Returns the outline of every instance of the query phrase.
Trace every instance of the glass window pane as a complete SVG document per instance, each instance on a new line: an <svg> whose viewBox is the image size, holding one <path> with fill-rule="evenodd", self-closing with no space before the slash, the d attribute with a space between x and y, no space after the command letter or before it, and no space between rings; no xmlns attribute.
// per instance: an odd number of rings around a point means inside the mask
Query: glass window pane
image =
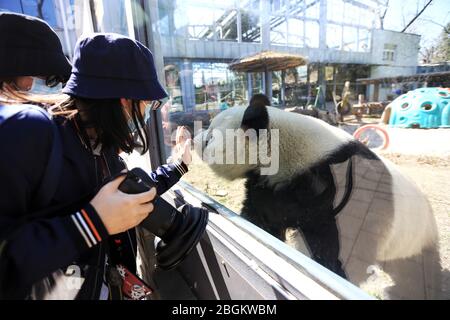
<svg viewBox="0 0 450 320"><path fill-rule="evenodd" d="M358 51L365 52L370 52L371 37L371 33L370 30L366 29L358 29L359 44Z"/></svg>
<svg viewBox="0 0 450 320"><path fill-rule="evenodd" d="M272 20L274 24L271 24L270 39L271 43L276 44L281 44L286 45L287 43L287 24L285 18L286 17L277 17Z"/></svg>
<svg viewBox="0 0 450 320"><path fill-rule="evenodd" d="M37 17L46 21L52 28L58 27L57 20L55 12L55 7L52 1L25 0L24 0L0 0L0 11L7 11L16 12L32 16Z"/></svg>
<svg viewBox="0 0 450 320"><path fill-rule="evenodd" d="M288 45L293 46L297 46L301 47L304 46L304 36L305 38L304 29L304 23L302 20L293 18L289 18L288 21Z"/></svg>
<svg viewBox="0 0 450 320"><path fill-rule="evenodd" d="M20 0L0 0L0 5L1 11L19 12L22 13L22 9L23 5L22 5Z"/></svg>
<svg viewBox="0 0 450 320"><path fill-rule="evenodd" d="M178 18L181 15L187 17L189 39L214 40L214 28L215 11L213 8L198 6L188 6L186 11L178 11L177 13Z"/></svg>
<svg viewBox="0 0 450 320"><path fill-rule="evenodd" d="M237 41L238 39L237 29L238 17L238 10L234 9L229 9L221 12L221 14L216 20L216 30L217 36L219 40L226 40ZM219 11L214 12L217 14Z"/></svg>
<svg viewBox="0 0 450 320"><path fill-rule="evenodd" d="M332 24L328 24L327 27L327 47L331 49L340 50L341 50L342 40L342 27L337 25Z"/></svg>
<svg viewBox="0 0 450 320"><path fill-rule="evenodd" d="M326 1L327 7L327 19L336 22L341 22L343 17L343 12L346 12L343 10L344 6L344 1L340 0L328 0Z"/></svg>
<svg viewBox="0 0 450 320"><path fill-rule="evenodd" d="M344 27L343 30L343 45L342 50L347 51L357 51L358 49L358 31L356 28L350 27Z"/></svg>
<svg viewBox="0 0 450 320"><path fill-rule="evenodd" d="M272 0L270 4L270 10L272 13L279 14L284 14L289 8L289 0ZM298 7L298 2L297 5Z"/></svg>
<svg viewBox="0 0 450 320"><path fill-rule="evenodd" d="M130 31L127 18L127 9L125 5L125 0L113 0L106 2L102 0L92 0L95 21L94 22L94 27L96 32L111 32L125 35L130 36Z"/></svg>
<svg viewBox="0 0 450 320"><path fill-rule="evenodd" d="M316 0L306 0L305 2L304 0L305 6L304 5L305 11L305 16L309 18L317 19L319 18L320 10L320 1Z"/></svg>
<svg viewBox="0 0 450 320"><path fill-rule="evenodd" d="M260 10L261 0L242 0L244 1L239 1L240 3L240 7L247 10Z"/></svg>
<svg viewBox="0 0 450 320"><path fill-rule="evenodd" d="M385 121L387 105L394 106L395 100L421 94L420 90L435 90L429 87L446 87L450 85L445 77L437 77L436 72L449 72L448 65L439 54L420 52L421 40L417 34L427 37L433 26L422 21L407 33L391 27L393 22L403 21L402 15L391 6L383 29L376 27L379 23L376 10L384 1L353 1L331 0L326 2L327 13L320 14L324 3L318 0L198 1L159 1L156 11L159 21L151 21L154 42L160 44L164 63L164 80L170 99L161 109L165 148L173 160L177 153L175 138L177 128L184 126L194 135L209 127L216 117L247 106L252 95L268 91L273 112L292 112L285 117L293 121L302 113L327 122L308 136L289 125L281 143L290 143L283 156L282 169L297 171L302 155L292 145L302 141L315 151L321 146L320 133L323 128L331 129L329 137L344 135L339 129L351 134L365 123L376 124ZM427 267L420 261L439 261L436 257L426 260L429 253L422 249L401 258L393 249L399 242L385 246L384 233L389 231L399 212L414 217L404 228L413 227L422 230L424 225L436 225L420 193L396 172L387 169L373 158L355 161L353 187L347 207L335 215L321 207L335 208L345 194L346 162L324 166L325 178L311 181L306 177L304 188L280 189L268 191L252 203L257 217L253 222L273 235L379 298L424 298L438 289L426 281ZM206 162L199 161L192 164L189 173L182 178L239 214L248 217L249 209L242 204L249 195L247 188L255 193L259 185L252 180L253 170L233 180L222 179ZM410 138L415 134L429 134L435 129L423 130L410 128L403 139L390 142L397 148L395 153L373 149L372 144L382 141L367 134L362 141L375 153L391 158L420 185L426 185L436 172L444 174L447 170L436 161L431 169L417 163L418 158L401 150L408 142L417 154L431 155L425 151L436 140L424 138L425 143ZM307 56L307 65L281 70L269 70L267 76L262 72L232 72L228 64L267 49L284 54L291 52ZM433 185L441 185L445 179L436 177L430 187L421 190L438 210L437 217L448 225L447 210L434 200L442 198L442 192L431 191ZM95 8L102 30L126 30L123 17L111 8L112 27L105 27L105 8ZM290 211L289 204L304 201L304 194L311 195L312 202L317 201L319 207L308 207L311 203L293 204L295 212ZM380 247L398 258L384 259L376 255ZM444 268L450 269L447 251L450 245L443 243ZM305 208L319 215L309 216L296 216ZM412 203L423 211L421 216L408 209ZM293 217L295 221L278 228L272 227ZM428 220L423 224L416 224L414 219L426 216ZM423 123L429 124L447 114L441 111L440 117L431 118ZM415 193L413 202L403 197L410 191ZM421 58L437 63L418 66ZM410 242L404 242L401 253L410 248ZM406 112L403 102L395 112ZM279 180L288 184L292 181L290 176ZM427 104L423 112L431 112L432 105ZM437 224L437 229L445 232L445 228ZM240 126L241 117L233 125ZM441 97L445 92L434 91ZM325 233L318 225L328 228ZM392 127L383 126L389 133ZM262 212L265 219L257 219ZM117 9L124 3L118 1ZM447 103L440 105L444 111ZM325 15L326 21L318 20ZM404 129L394 128L397 133ZM223 125L231 125L222 120Z"/></svg>
<svg viewBox="0 0 450 320"><path fill-rule="evenodd" d="M261 42L261 29L260 18L258 14L252 11L248 11L240 8L241 18L241 30L242 42Z"/></svg>
<svg viewBox="0 0 450 320"><path fill-rule="evenodd" d="M316 22L310 21L306 21L305 24L305 30L306 36L304 42L305 40L305 47L316 48L320 47L319 46L319 24Z"/></svg>

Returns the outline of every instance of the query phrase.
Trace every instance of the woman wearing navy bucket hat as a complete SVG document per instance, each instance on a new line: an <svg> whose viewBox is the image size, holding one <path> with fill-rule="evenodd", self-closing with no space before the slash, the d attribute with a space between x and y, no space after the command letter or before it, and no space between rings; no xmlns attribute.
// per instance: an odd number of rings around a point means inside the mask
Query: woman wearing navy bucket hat
<svg viewBox="0 0 450 320"><path fill-rule="evenodd" d="M70 75L71 66L64 54L58 37L47 23L37 18L16 13L0 12L0 103L34 102L38 104L42 102L55 100L44 96L52 93L56 94L60 93L62 88L61 83L66 81Z"/></svg>
<svg viewBox="0 0 450 320"><path fill-rule="evenodd" d="M2 245L0 253L0 292L3 298L52 299L124 299L122 275L136 273L136 238L134 227L161 210L174 210L155 198L155 194L162 194L177 182L188 170L187 165L190 161L190 141L186 141L177 160L170 164L159 167L149 175L157 187L138 194L125 194L118 189L125 178L125 166L119 152L129 153L138 148L143 155L148 149L148 135L145 123L146 110L160 106L159 101L167 95L158 80L152 54L144 45L127 37L116 34L94 34L80 38L76 45L71 76L62 91L69 96L66 100L49 109L54 119L28 108L21 117L10 120L1 127L0 149L12 151L13 157L2 157L0 164L0 174L9 184L1 187L0 218ZM20 147L4 138L5 132L21 143ZM206 213L201 209L189 207L196 215ZM43 198L38 196L43 188L48 191ZM32 152L34 161L24 161ZM142 295L134 294L128 298L142 298ZM145 286L140 280L133 277L140 285ZM159 259L163 258L165 253L161 252ZM177 250L171 247L171 254Z"/></svg>

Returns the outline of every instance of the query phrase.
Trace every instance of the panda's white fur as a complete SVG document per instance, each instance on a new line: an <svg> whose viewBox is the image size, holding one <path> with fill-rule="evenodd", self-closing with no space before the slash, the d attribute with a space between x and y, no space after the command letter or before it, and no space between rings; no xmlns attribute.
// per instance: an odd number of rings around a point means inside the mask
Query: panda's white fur
<svg viewBox="0 0 450 320"><path fill-rule="evenodd" d="M386 175L390 175L389 179L392 192L389 196L392 212L388 212L384 225L378 226L381 231L373 245L374 251L371 263L375 265L383 264L383 261L398 261L422 255L425 250L436 251L437 233L434 218L426 198L413 183L399 173L393 164L383 159L377 159L380 165L376 164L371 167L383 167ZM291 183L293 177L297 176L320 161L354 140L352 136L340 129L312 117L287 112L268 106L269 124L268 129L279 129L279 170L277 174L268 176L261 176L261 180L269 186L275 189ZM197 137L197 142L209 140L203 151L204 159L208 160L213 152L226 153L225 147L216 145L222 141L213 136L219 132L224 136L227 129L240 129L246 107L233 107L217 115L213 120L209 128L201 137ZM211 168L220 176L230 179L242 178L251 170L259 169L257 165L250 165L210 164ZM348 226L343 222L351 212L351 202L336 217L340 229L344 229ZM306 248L305 244L295 242L290 244L297 248ZM351 255L346 268L351 269ZM355 282L362 283L368 279L365 278ZM368 173L362 170L361 177ZM283 207L278 212L283 213ZM237 152L245 152L244 149ZM359 167L364 164L360 162ZM289 225L287 230L289 234Z"/></svg>
<svg viewBox="0 0 450 320"><path fill-rule="evenodd" d="M431 247L437 244L437 229L430 205L424 194L418 189L414 183L400 173L393 163L383 158L382 160L392 178L393 213L393 219L389 232L386 232L386 237L380 246L380 253L379 258L385 260L392 260L400 258L406 258L420 253L423 248ZM401 193L397 197L396 193Z"/></svg>
<svg viewBox="0 0 450 320"><path fill-rule="evenodd" d="M291 178L354 139L351 135L344 131L315 118L294 113L290 113L273 107L267 107L269 114L269 129L279 129L279 146L280 164L278 173L264 177L270 185L285 184L289 183ZM407 213L414 211L414 223L411 223L411 215L394 215L391 232L386 232L385 243L380 246L380 257L389 260L411 256L418 253L425 246L430 245L436 242L436 232L434 223L429 218L428 214L430 210L427 202L423 195L411 181L401 175L392 163L382 158L386 166L396 178L393 182L395 190L399 190L403 193L410 194L413 198L394 201L398 212ZM222 146L220 139L214 139L214 134L221 132L224 136L227 129L239 129L246 107L238 106L220 113L213 120L209 128L212 132L212 138L203 151L206 160L211 152L226 151ZM211 164L211 168L219 175L231 180L244 177L247 172L256 166L247 164L239 165L222 164L224 165ZM411 210L405 210L405 206L410 206Z"/></svg>
<svg viewBox="0 0 450 320"><path fill-rule="evenodd" d="M267 177L271 184L284 183L293 175L313 164L319 159L335 150L354 138L343 131L329 125L322 121L315 118L293 113L289 113L272 107L267 107L269 112L270 124L269 129L279 129L280 153L280 169L278 173ZM210 130L213 137L203 151L203 156L206 161L211 157L212 152L223 152L227 151L222 147L221 139L215 139L214 135L220 132L221 136L225 136L225 130L230 129L240 129L242 120L246 108L242 106L236 106L218 114L212 121L210 126L207 132L203 133L202 139L205 140ZM216 165L212 164L211 167L215 170L217 174L225 178L234 179L244 176L246 172L255 167L252 165L244 165L240 166L232 165ZM306 139L293 139L293 137L311 137ZM241 149L237 152L243 152Z"/></svg>

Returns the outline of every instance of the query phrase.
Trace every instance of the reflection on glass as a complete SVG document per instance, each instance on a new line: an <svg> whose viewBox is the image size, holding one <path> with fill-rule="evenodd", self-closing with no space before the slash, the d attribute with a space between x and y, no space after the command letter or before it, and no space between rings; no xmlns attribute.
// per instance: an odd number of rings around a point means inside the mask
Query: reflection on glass
<svg viewBox="0 0 450 320"><path fill-rule="evenodd" d="M343 45L342 49L345 51L358 51L359 45L358 47L359 42L358 35L358 29L351 27L344 27L343 30Z"/></svg>
<svg viewBox="0 0 450 320"><path fill-rule="evenodd" d="M52 1L40 1L6 0L0 0L0 11L7 11L16 12L28 15L37 17L44 20L53 28L62 27L58 23L55 13Z"/></svg>
<svg viewBox="0 0 450 320"><path fill-rule="evenodd" d="M193 62L187 63L181 60L167 60L165 67L165 78L167 90L169 94L169 99L162 109L163 127L166 146L173 146L173 136L177 127L181 126L185 126L189 129L191 133L194 133L194 121L200 121L203 128L209 125L210 121L217 113L237 105L244 105L248 102L247 89L247 78L245 74L231 72L228 68L228 64L217 62ZM255 82L259 93L261 89L261 75Z"/></svg>
<svg viewBox="0 0 450 320"><path fill-rule="evenodd" d="M305 38L305 47L314 48L318 48L319 46L319 23L314 21L306 21L305 24L306 35Z"/></svg>
<svg viewBox="0 0 450 320"><path fill-rule="evenodd" d="M303 47L304 45L305 31L304 27L304 23L302 20L294 18L290 18L292 19L288 19L288 37L287 41L288 45L295 46Z"/></svg>
<svg viewBox="0 0 450 320"><path fill-rule="evenodd" d="M238 11L229 9L230 10L223 10L220 16L216 21L216 28L217 38L220 40L225 40L236 41L238 40L237 27Z"/></svg>
<svg viewBox="0 0 450 320"><path fill-rule="evenodd" d="M327 47L331 49L341 50L342 40L342 26L337 25L333 24L328 24L327 27Z"/></svg>
<svg viewBox="0 0 450 320"><path fill-rule="evenodd" d="M363 100L378 105L396 98L394 92L412 89L426 85L420 78L398 80L397 76L416 71L418 50L411 52L411 48L418 48L418 36L374 28L377 4L373 1L314 0L220 1L159 1L158 5L159 18L154 38L161 41L166 85L170 98L162 110L163 127L166 147L170 155L174 142L173 135L178 127L184 126L194 135L209 128L215 119L225 126L223 116L248 105L250 98L256 94L271 91L270 103L274 108L302 113L316 110L319 115L312 115L330 123L336 112L338 103L344 100L349 109ZM422 298L425 290L437 290L433 283L426 283L419 279L416 271L427 272L426 266L413 264L422 258L408 256L404 261L386 262L375 253L373 244L382 243L376 224L386 217L376 216L362 204L366 200L352 198L352 204L333 220L332 230L340 232L332 253L335 265L323 264L360 286L381 270L392 278L382 284L387 287L392 279L403 284L390 292L393 298L410 295ZM240 215L246 196L245 179L227 180L218 176L205 162L195 161L184 179ZM263 72L234 73L227 66L238 59L268 48L282 52L297 52L309 58L306 66L272 72L265 78ZM354 198L368 191L382 192L392 188L390 196L397 197L397 204L408 205L400 190L410 188L403 179L385 168L381 175L389 176L393 181L383 181L385 189L369 185L374 181L362 171L368 168L378 177L376 160L366 159L354 163L362 167L355 171ZM320 235L312 223L302 246L295 239L303 238L293 227L277 237L284 239L297 249L320 261L320 255L304 243ZM285 156L288 165L296 164L303 153ZM334 179L346 172L347 162L343 162L343 168L333 167ZM294 137L294 145L304 137L295 130L281 138ZM415 280L400 279L402 267L409 272ZM375 288L365 288L380 299L388 297ZM320 145L319 130L306 139L316 142L315 146ZM264 197L279 203L284 194L271 195ZM364 121L376 121L380 115L368 115ZM362 214L370 220L371 225L363 227ZM395 202L386 208L393 218ZM350 126L358 126L356 117L349 113L347 117L354 117ZM288 211L271 207L271 211L283 214ZM342 187L342 180L336 180L333 185ZM323 114L328 112L329 116L320 118L319 111ZM291 119L294 115L286 112L286 119ZM432 84L443 85L437 78ZM368 200L378 203L379 197ZM381 269L371 266L379 263ZM201 123L195 128L196 120ZM391 223L387 222L386 231Z"/></svg>
<svg viewBox="0 0 450 320"><path fill-rule="evenodd" d="M106 3L101 0L92 0L93 8L92 8L94 15L93 20L94 28L96 32L109 32L118 33L124 35L130 36L128 23L127 16L127 10L131 10L125 6L125 0L111 0Z"/></svg>
<svg viewBox="0 0 450 320"><path fill-rule="evenodd" d="M241 20L241 32L242 42L261 42L261 29L259 15L256 13L242 9L240 10Z"/></svg>
<svg viewBox="0 0 450 320"><path fill-rule="evenodd" d="M251 87L252 89L251 94L252 96L259 93L263 93L264 91L264 82L263 84L264 78L263 79L264 75L263 73L250 73L251 81Z"/></svg>
<svg viewBox="0 0 450 320"><path fill-rule="evenodd" d="M285 22L283 17L277 21L274 19L272 20L276 21L271 25L270 38L271 43L277 44L281 44L286 45L287 43L287 32L288 26L286 20Z"/></svg>

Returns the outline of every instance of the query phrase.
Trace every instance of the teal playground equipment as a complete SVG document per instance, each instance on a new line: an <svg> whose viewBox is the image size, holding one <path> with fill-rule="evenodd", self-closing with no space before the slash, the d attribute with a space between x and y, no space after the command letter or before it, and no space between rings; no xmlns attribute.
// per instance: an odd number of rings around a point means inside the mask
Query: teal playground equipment
<svg viewBox="0 0 450 320"><path fill-rule="evenodd" d="M410 91L396 98L391 104L391 113L389 121L389 125L394 127L409 128L450 128L450 88L443 88L433 87L431 88L421 88Z"/></svg>

